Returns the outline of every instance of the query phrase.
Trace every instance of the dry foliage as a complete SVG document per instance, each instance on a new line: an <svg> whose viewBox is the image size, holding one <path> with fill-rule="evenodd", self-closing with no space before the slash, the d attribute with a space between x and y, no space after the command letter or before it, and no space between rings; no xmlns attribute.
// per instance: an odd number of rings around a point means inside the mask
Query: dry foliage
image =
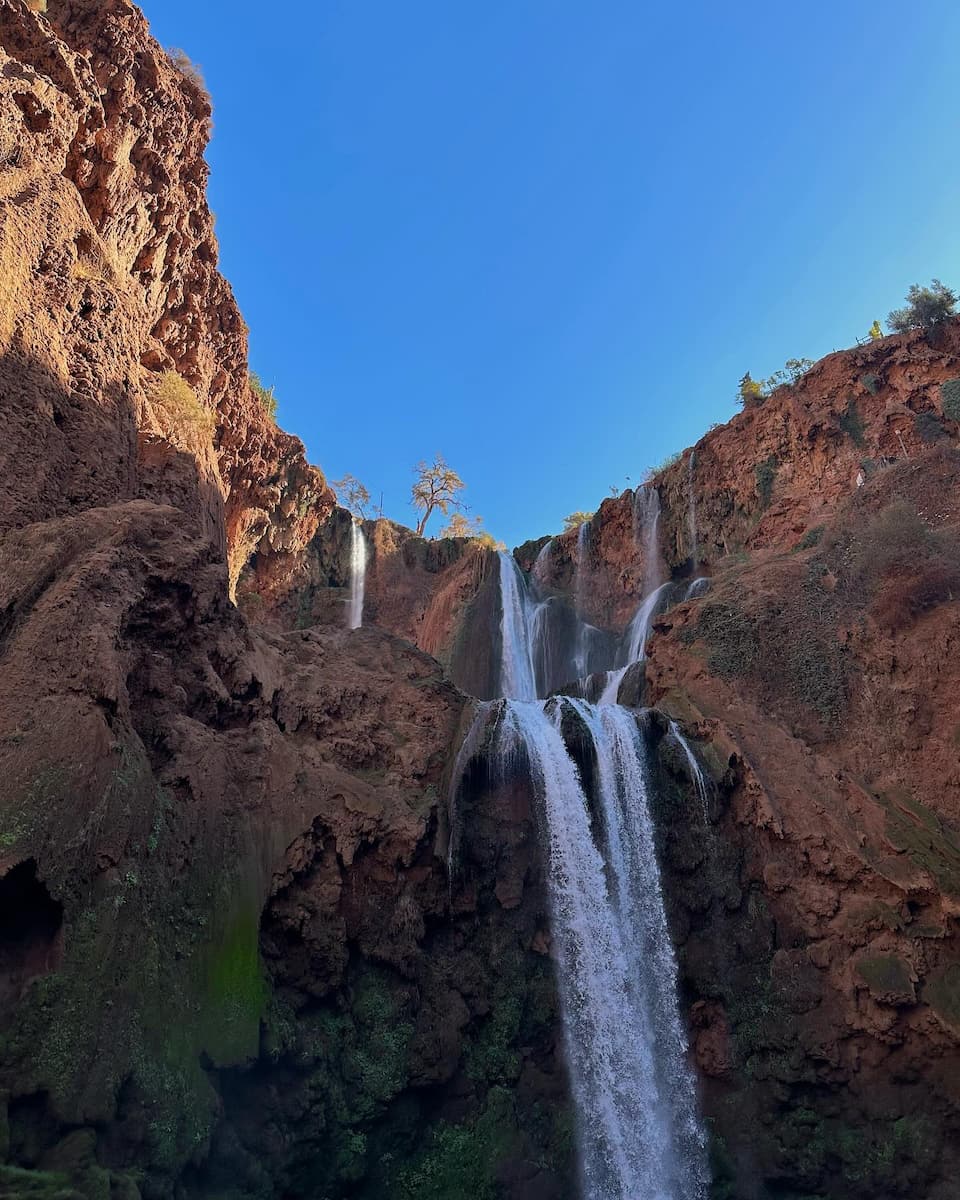
<svg viewBox="0 0 960 1200"><path fill-rule="evenodd" d="M827 557L835 562L846 579L845 587L851 598L868 605L872 615L883 628L892 631L904 628L924 613L944 603L960 598L960 539L953 528L933 529L925 523L914 504L903 498L887 505L853 536L849 531L834 535L826 548Z"/></svg>
<svg viewBox="0 0 960 1200"><path fill-rule="evenodd" d="M162 373L153 390L154 398L164 418L164 423L169 434L178 435L189 444L198 438L206 440L212 437L215 427L215 413L204 406L186 380L173 370Z"/></svg>
<svg viewBox="0 0 960 1200"><path fill-rule="evenodd" d="M209 97L201 66L193 62L184 50L175 47L167 50L167 55L171 63L180 74L194 84L205 96Z"/></svg>
<svg viewBox="0 0 960 1200"><path fill-rule="evenodd" d="M47 10L47 0L26 0L27 6L33 13L45 13Z"/></svg>

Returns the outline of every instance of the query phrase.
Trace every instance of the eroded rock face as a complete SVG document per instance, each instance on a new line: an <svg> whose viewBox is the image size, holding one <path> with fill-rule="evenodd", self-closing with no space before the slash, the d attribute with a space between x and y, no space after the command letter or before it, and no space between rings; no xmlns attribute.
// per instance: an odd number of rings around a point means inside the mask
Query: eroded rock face
<svg viewBox="0 0 960 1200"><path fill-rule="evenodd" d="M245 328L221 276L204 193L209 104L199 88L170 64L132 5L52 2L45 17L7 0L0 4L0 261L0 413L3 425L0 565L0 1084L4 1105L0 1191L102 1199L220 1194L313 1196L316 1160L329 1187L356 1193L377 1147L357 1148L380 1127L404 1145L389 1174L429 1168L435 1120L440 1154L451 1137L497 1139L493 1165L521 1152L512 1187L531 1185L526 1161L549 1157L550 1119L536 1126L535 1105L563 1090L548 995L534 1030L524 1015L525 991L547 972L516 914L496 900L496 871L459 899L453 921L442 839L446 768L465 704L433 658L380 630L252 631L230 601L231 584L251 555L276 579L310 541L333 501L299 444L270 423L247 386ZM182 375L215 426L172 420L156 397L164 371ZM484 951L512 968L513 992L477 966ZM476 1042L479 1067L468 1072L464 1048ZM563 1187L540 1168L547 1196ZM412 1091L421 1116L397 1096ZM525 902L536 924L536 887ZM266 1102L280 1087L286 1106Z"/></svg>
<svg viewBox="0 0 960 1200"><path fill-rule="evenodd" d="M478 540L463 538L426 539L386 519L361 522L368 553L363 620L409 641L436 658L445 668L452 681L472 696L490 700L496 695L499 682L499 578L496 554ZM302 551L281 559L254 554L240 579L237 601L253 623L277 630L287 630L319 624L341 627L345 624L350 591L351 514L337 507Z"/></svg>

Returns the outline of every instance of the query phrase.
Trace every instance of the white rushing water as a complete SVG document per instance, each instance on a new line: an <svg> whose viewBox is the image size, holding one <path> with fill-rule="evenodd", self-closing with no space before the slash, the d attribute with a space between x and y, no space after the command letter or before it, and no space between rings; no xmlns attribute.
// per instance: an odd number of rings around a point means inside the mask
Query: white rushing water
<svg viewBox="0 0 960 1200"><path fill-rule="evenodd" d="M367 545L360 522L353 520L351 526L350 569L350 588L348 606L348 629L356 629L362 625L367 557Z"/></svg>
<svg viewBox="0 0 960 1200"><path fill-rule="evenodd" d="M685 757L690 775L695 787L705 825L709 827L708 796L709 798L708 786L700 764L687 740L683 735L675 721L671 720L669 725L671 735L680 747Z"/></svg>
<svg viewBox="0 0 960 1200"><path fill-rule="evenodd" d="M677 969L665 918L649 803L645 743L636 714L611 701L602 708L570 698L537 699L537 663L555 650L548 638L550 600L539 600L536 577L531 589L511 556L500 554L502 711L494 703L481 707L457 758L451 795L451 868L460 834L454 815L459 783L492 718L498 721L491 751L493 774L505 780L527 770L542 811L553 948L576 1121L583 1200L705 1200L708 1180L704 1135L697 1116L695 1087L677 995ZM656 544L657 499L643 497L644 577L654 582L621 641L625 667L642 656L652 620L667 585L659 583ZM587 795L579 769L563 737L562 725L578 722L592 751L591 796ZM572 635L580 642L583 623L578 620Z"/></svg>
<svg viewBox="0 0 960 1200"><path fill-rule="evenodd" d="M608 673L599 701L603 705L617 703L621 683L630 667L643 659L653 619L669 585L662 582L662 569L659 548L659 527L660 507L659 494L655 488L646 486L639 489L634 497L633 514L633 533L642 550L643 576L641 603L624 633L618 655L617 667Z"/></svg>
<svg viewBox="0 0 960 1200"><path fill-rule="evenodd" d="M704 576L700 576L692 580L688 586L684 596L684 600L689 600L701 597L710 590L711 582L709 578Z"/></svg>
<svg viewBox="0 0 960 1200"><path fill-rule="evenodd" d="M565 1040L575 1106L584 1200L698 1200L706 1195L704 1140L696 1113L695 1088L676 998L676 967L665 921L648 804L643 744L634 715L617 706L599 710L583 701L557 699L545 702L507 702L495 747L504 774L524 756L544 806L550 908ZM593 819L579 772L561 736L560 723L566 709L581 718L596 754L598 818Z"/></svg>
<svg viewBox="0 0 960 1200"><path fill-rule="evenodd" d="M533 700L537 696L530 630L530 614L524 582L513 556L504 551L499 551L502 650L500 680L500 695L521 700Z"/></svg>

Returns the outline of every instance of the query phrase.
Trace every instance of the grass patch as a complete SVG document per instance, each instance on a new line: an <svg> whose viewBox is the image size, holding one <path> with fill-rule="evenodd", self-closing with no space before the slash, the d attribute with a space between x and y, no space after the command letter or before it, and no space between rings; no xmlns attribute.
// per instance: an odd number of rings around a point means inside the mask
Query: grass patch
<svg viewBox="0 0 960 1200"><path fill-rule="evenodd" d="M953 379L942 384L940 389L941 395L942 409L944 416L953 421L960 422L960 379Z"/></svg>
<svg viewBox="0 0 960 1200"><path fill-rule="evenodd" d="M755 466L755 472L756 484L761 510L766 509L770 504L779 464L776 456L772 455L761 463Z"/></svg>
<svg viewBox="0 0 960 1200"><path fill-rule="evenodd" d="M195 449L197 440L205 441L212 437L215 427L215 412L203 405L188 382L174 370L163 372L152 388L153 396L160 411L167 432L171 439L185 442L191 450Z"/></svg>
<svg viewBox="0 0 960 1200"><path fill-rule="evenodd" d="M920 412L913 415L914 429L921 440L928 445L950 438L940 420L933 412Z"/></svg>
<svg viewBox="0 0 960 1200"><path fill-rule="evenodd" d="M255 397L259 402L269 418L275 422L277 418L278 403L273 386L267 388L256 373L250 371L249 378L249 385Z"/></svg>
<svg viewBox="0 0 960 1200"><path fill-rule="evenodd" d="M872 395L877 395L879 391L881 381L877 375L872 373L867 373L862 376L860 381L866 390Z"/></svg>
<svg viewBox="0 0 960 1200"><path fill-rule="evenodd" d="M851 440L859 448L863 448L865 444L864 433L864 426L855 397L850 397L847 402L846 408L839 418L839 427Z"/></svg>

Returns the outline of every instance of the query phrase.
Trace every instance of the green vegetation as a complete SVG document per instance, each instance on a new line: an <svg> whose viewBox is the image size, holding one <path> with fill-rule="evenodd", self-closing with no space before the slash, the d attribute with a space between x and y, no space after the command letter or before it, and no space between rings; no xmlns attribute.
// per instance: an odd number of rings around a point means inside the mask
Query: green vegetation
<svg viewBox="0 0 960 1200"><path fill-rule="evenodd" d="M851 440L859 448L863 448L865 443L864 434L864 424L855 398L849 397L847 401L846 409L839 419L839 427Z"/></svg>
<svg viewBox="0 0 960 1200"><path fill-rule="evenodd" d="M256 373L250 372L248 377L249 387L271 420L276 421L278 404L274 386L267 388Z"/></svg>
<svg viewBox="0 0 960 1200"><path fill-rule="evenodd" d="M941 1018L956 1030L960 1030L960 964L954 963L933 975L928 982L924 994L924 998Z"/></svg>
<svg viewBox="0 0 960 1200"><path fill-rule="evenodd" d="M842 574L850 598L861 603L870 603L873 614L881 624L890 629L902 628L923 613L960 594L960 542L953 530L931 530L911 503L899 499L887 506L871 519L864 528L834 538L828 552Z"/></svg>
<svg viewBox="0 0 960 1200"><path fill-rule="evenodd" d="M497 1200L496 1166L505 1155L515 1137L516 1122L511 1091L500 1087L491 1089L481 1112L474 1120L458 1125L441 1122L433 1129L428 1149L415 1163L399 1170L394 1195L403 1200Z"/></svg>
<svg viewBox="0 0 960 1200"><path fill-rule="evenodd" d="M564 519L564 531L566 532L578 528L591 520L595 514L593 512L581 511L577 511L567 515Z"/></svg>
<svg viewBox="0 0 960 1200"><path fill-rule="evenodd" d="M738 384L737 401L744 407L749 407L760 403L779 388L796 384L814 364L812 360L801 358L787 360L784 367L766 379L754 380L749 371L742 377Z"/></svg>
<svg viewBox="0 0 960 1200"><path fill-rule="evenodd" d="M256 1056L259 1044L260 1020L266 1006L268 993L259 953L259 914L256 906L252 905L236 914L210 952L207 966L205 1018L200 1028L204 1047L215 1065L232 1065Z"/></svg>
<svg viewBox="0 0 960 1200"><path fill-rule="evenodd" d="M948 288L939 279L934 279L929 287L925 287L915 284L911 286L906 297L907 303L905 307L891 311L887 318L887 327L894 332L901 333L916 329L930 330L953 315L958 298L952 289Z"/></svg>
<svg viewBox="0 0 960 1200"><path fill-rule="evenodd" d="M878 999L889 997L913 997L914 991L910 968L906 962L896 954L868 956L860 959L856 964L857 972Z"/></svg>
<svg viewBox="0 0 960 1200"><path fill-rule="evenodd" d="M489 1083L513 1083L519 1076L521 1061L515 1044L520 1030L523 1009L521 999L516 993L508 995L497 1004L482 1026L475 1040L468 1046L465 1058L467 1074L473 1081Z"/></svg>
<svg viewBox="0 0 960 1200"><path fill-rule="evenodd" d="M764 704L796 706L812 714L825 729L836 729L846 708L849 667L843 645L830 633L831 623L825 610L834 600L819 584L819 570L813 561L800 586L781 603L764 605L759 611L749 614L734 605L718 601L702 605L696 626L680 634L686 643L702 640L708 646L707 664L712 673L725 680L750 679Z"/></svg>
<svg viewBox="0 0 960 1200"><path fill-rule="evenodd" d="M676 452L665 457L659 465L649 468L645 473L644 482L649 483L658 475L668 470L680 462L682 458L682 452Z"/></svg>
<svg viewBox="0 0 960 1200"><path fill-rule="evenodd" d="M942 408L944 416L951 420L960 422L960 378L948 381L941 385L941 392Z"/></svg>
<svg viewBox="0 0 960 1200"><path fill-rule="evenodd" d="M761 510L766 509L770 504L779 464L775 455L771 455L761 463L755 466L755 475L758 494L760 501Z"/></svg>
<svg viewBox="0 0 960 1200"><path fill-rule="evenodd" d="M878 394L881 382L880 377L873 373L866 373L861 377L860 381L864 387L870 394L874 396Z"/></svg>
<svg viewBox="0 0 960 1200"><path fill-rule="evenodd" d="M808 529L798 544L798 549L803 550L813 548L820 544L825 531L825 527L821 525Z"/></svg>
<svg viewBox="0 0 960 1200"><path fill-rule="evenodd" d="M496 540L492 534L483 529L483 520L479 515L468 519L465 514L457 512L453 514L445 528L441 530L440 537L449 538L468 538L479 542L488 548L494 550L506 550L505 543Z"/></svg>
<svg viewBox="0 0 960 1200"><path fill-rule="evenodd" d="M918 412L913 414L913 422L916 431L922 442L929 444L948 439L949 435L938 417L933 412Z"/></svg>
<svg viewBox="0 0 960 1200"><path fill-rule="evenodd" d="M4 1200L85 1200L83 1194L72 1187L65 1174L42 1171L30 1171L7 1165L0 1165L0 1197ZM107 1179L105 1195L109 1196L109 1179Z"/></svg>

